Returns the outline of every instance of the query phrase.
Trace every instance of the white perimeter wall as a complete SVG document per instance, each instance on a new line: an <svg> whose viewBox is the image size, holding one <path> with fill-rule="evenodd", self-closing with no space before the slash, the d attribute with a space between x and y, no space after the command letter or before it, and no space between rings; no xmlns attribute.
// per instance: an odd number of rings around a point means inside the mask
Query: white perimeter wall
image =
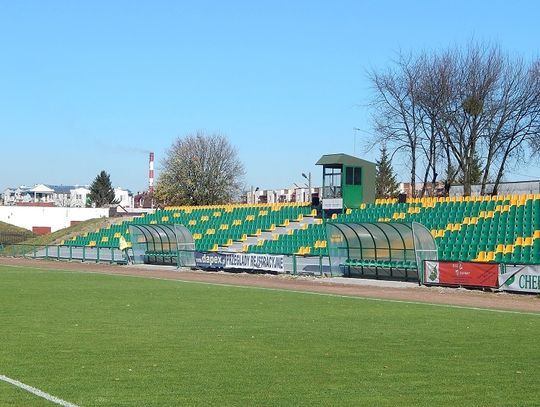
<svg viewBox="0 0 540 407"><path fill-rule="evenodd" d="M40 227L50 227L52 232L70 226L72 221L82 221L94 218L109 217L109 208L78 208L56 207L36 207L0 206L0 221L15 225L30 230L35 226Z"/></svg>

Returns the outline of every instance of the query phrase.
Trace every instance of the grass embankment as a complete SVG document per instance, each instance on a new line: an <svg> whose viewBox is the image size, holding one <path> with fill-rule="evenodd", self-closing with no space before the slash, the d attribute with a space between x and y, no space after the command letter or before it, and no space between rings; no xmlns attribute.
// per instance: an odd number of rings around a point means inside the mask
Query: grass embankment
<svg viewBox="0 0 540 407"><path fill-rule="evenodd" d="M538 406L538 378L540 374L540 355L536 346L540 322L539 315L494 312L298 293L94 274L0 267L0 307L3 316L0 334L0 365L4 374L81 406L203 406L427 406ZM0 385L0 405L42 405L42 401L21 391L5 391Z"/></svg>
<svg viewBox="0 0 540 407"><path fill-rule="evenodd" d="M49 234L37 236L20 243L26 245L42 246L49 245L55 245L60 244L62 240L68 240L82 234L92 232L97 229L106 227L113 223L111 218L96 218L81 222L72 226L59 230Z"/></svg>
<svg viewBox="0 0 540 407"><path fill-rule="evenodd" d="M0 244L7 244L18 243L29 239L35 236L35 234L27 229L21 228L11 224L0 221Z"/></svg>
<svg viewBox="0 0 540 407"><path fill-rule="evenodd" d="M77 236L87 233L93 232L97 229L103 228L113 224L120 223L127 218L96 218L81 222L75 225L44 235L36 235L26 230L30 234L28 238L15 244L5 244L1 254L8 255L19 255L30 251L35 247L41 247L49 245L58 245L64 240L69 240Z"/></svg>

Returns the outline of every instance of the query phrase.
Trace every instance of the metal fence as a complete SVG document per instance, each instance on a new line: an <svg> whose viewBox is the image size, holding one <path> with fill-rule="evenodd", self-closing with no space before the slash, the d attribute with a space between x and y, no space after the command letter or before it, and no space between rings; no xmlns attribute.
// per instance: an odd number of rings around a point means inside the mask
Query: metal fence
<svg viewBox="0 0 540 407"><path fill-rule="evenodd" d="M11 245L0 245L0 256L5 257L18 257L40 259L69 260L79 260L85 262L99 262L116 263L121 264L127 262L123 252L116 248L84 247L53 245L35 245L13 244Z"/></svg>
<svg viewBox="0 0 540 407"><path fill-rule="evenodd" d="M124 253L118 248L108 248L77 246L49 245L35 245L14 244L10 245L0 245L0 257L16 257L38 259L63 260L102 263L127 264L127 259ZM328 256L321 256L283 255L283 268L285 274L298 275L331 275L330 263ZM166 264L178 265L175 257Z"/></svg>
<svg viewBox="0 0 540 407"><path fill-rule="evenodd" d="M15 244L22 242L29 239L35 235L33 233L29 231L25 232L10 232L2 231L4 232L0 232L0 245Z"/></svg>

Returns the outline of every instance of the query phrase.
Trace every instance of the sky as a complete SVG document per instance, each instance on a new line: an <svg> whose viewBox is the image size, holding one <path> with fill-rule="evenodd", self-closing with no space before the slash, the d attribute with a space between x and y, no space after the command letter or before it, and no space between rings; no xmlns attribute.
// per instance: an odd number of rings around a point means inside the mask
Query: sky
<svg viewBox="0 0 540 407"><path fill-rule="evenodd" d="M322 170L314 164L324 154L341 152L376 161L379 151L365 151L373 134L368 103L372 94L366 73L391 66L398 52L435 51L476 40L499 44L505 52L529 59L539 56L540 2L534 1L231 1L18 1L0 0L0 192L9 187L40 183L61 185L89 184L102 169L110 173L113 184L137 192L148 186L148 151L155 151L157 176L163 159L175 139L200 130L210 133L218 132L227 136L245 167L246 187L281 188L306 182L300 174L312 172L313 184L320 184ZM540 166L531 162L526 168L517 168L508 173L509 180L540 178ZM407 163L393 162L400 181L407 181Z"/></svg>

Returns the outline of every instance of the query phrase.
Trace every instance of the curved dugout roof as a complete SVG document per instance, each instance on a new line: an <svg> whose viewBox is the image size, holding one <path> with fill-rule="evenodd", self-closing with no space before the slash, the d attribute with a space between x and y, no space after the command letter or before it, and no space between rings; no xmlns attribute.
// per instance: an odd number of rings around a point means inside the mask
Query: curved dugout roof
<svg viewBox="0 0 540 407"><path fill-rule="evenodd" d="M326 226L329 252L332 274L344 274L338 270L345 264L349 264L351 260L370 260L379 267L394 267L414 265L418 268L423 268L423 260L438 260L437 246L429 230L419 223L356 223L328 222Z"/></svg>
<svg viewBox="0 0 540 407"><path fill-rule="evenodd" d="M130 227L130 235L135 263L144 263L146 258L151 254L155 258L162 258L166 256L170 258L176 258L178 266L191 266L195 264L194 257L195 244L192 234L185 226L177 224L172 225L164 224L132 224Z"/></svg>

